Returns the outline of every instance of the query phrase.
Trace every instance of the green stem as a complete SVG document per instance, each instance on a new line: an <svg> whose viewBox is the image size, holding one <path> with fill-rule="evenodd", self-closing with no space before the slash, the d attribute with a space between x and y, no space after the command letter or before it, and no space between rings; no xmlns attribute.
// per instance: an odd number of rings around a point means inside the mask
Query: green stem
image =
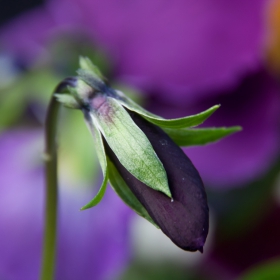
<svg viewBox="0 0 280 280"><path fill-rule="evenodd" d="M45 127L45 171L46 189L45 212L45 227L41 271L41 280L52 280L54 275L56 248L56 235L57 213L58 190L57 161L57 148L56 139L58 115L60 104L56 100L55 96L53 94L47 112ZM73 79L69 78L61 82L54 91L56 93L61 93L67 89L67 87L73 83Z"/></svg>

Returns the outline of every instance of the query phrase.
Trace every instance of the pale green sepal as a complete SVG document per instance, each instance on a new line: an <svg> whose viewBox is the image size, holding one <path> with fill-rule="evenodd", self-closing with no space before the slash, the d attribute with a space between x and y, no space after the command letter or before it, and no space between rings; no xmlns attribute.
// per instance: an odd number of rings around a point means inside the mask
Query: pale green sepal
<svg viewBox="0 0 280 280"><path fill-rule="evenodd" d="M149 118L149 117L160 120L165 120L165 119L146 110L124 94L123 92L119 90L115 90L116 94L120 97L119 102L125 107L130 110L135 112L139 114L145 118Z"/></svg>
<svg viewBox="0 0 280 280"><path fill-rule="evenodd" d="M93 122L91 122L90 116L88 116L89 120L87 119L86 118L86 123L94 139L95 146L97 154L101 167L104 177L107 169L107 159L104 146L102 137L101 133L98 129Z"/></svg>
<svg viewBox="0 0 280 280"><path fill-rule="evenodd" d="M107 187L108 179L108 172L106 172L101 186L98 192L94 198L87 204L80 209L81 210L85 210L91 208L95 206L101 201L104 196Z"/></svg>
<svg viewBox="0 0 280 280"><path fill-rule="evenodd" d="M70 93L76 100L81 106L80 106L81 108L85 101L87 102L88 97L93 93L93 88L87 84L87 83L80 79L78 79L75 87L72 87L68 86L67 88Z"/></svg>
<svg viewBox="0 0 280 280"><path fill-rule="evenodd" d="M86 121L87 125L93 136L97 154L100 163L104 178L101 186L96 196L87 204L80 209L83 210L96 206L102 199L105 193L108 181L108 175L107 158L106 156L101 134L99 130L95 127L93 123L87 120Z"/></svg>
<svg viewBox="0 0 280 280"><path fill-rule="evenodd" d="M66 94L61 94L57 93L53 95L56 97L56 98L58 102L62 103L62 105L68 108L75 109L80 109L81 106L80 105L72 95Z"/></svg>
<svg viewBox="0 0 280 280"><path fill-rule="evenodd" d="M96 121L98 128L101 132L109 145L123 166L134 176L139 180L155 190L160 191L164 193L171 198L171 193L168 184L167 176L163 166L152 147L147 137L133 121L126 110L123 107L116 99L106 96L95 97L103 104L97 109L93 109L90 114L91 114L94 123Z"/></svg>
<svg viewBox="0 0 280 280"><path fill-rule="evenodd" d="M100 71L91 61L88 57L84 57L80 56L79 60L79 64L81 68L82 69L91 71L91 73L93 76L101 81L103 81L105 79Z"/></svg>
<svg viewBox="0 0 280 280"><path fill-rule="evenodd" d="M153 117L147 116L142 116L152 123L161 127L162 128L182 128L193 127L197 126L201 124L217 110L220 106L221 105L215 105L207 110L195 115L193 115L181 118L173 119L167 119L169 120L163 119L158 119Z"/></svg>
<svg viewBox="0 0 280 280"><path fill-rule="evenodd" d="M175 129L165 128L163 129L178 146L185 146L204 145L213 142L215 142L229 135L238 131L242 130L242 128L238 126L233 126L235 127L228 127L230 128L225 127L215 128L208 128L186 129Z"/></svg>
<svg viewBox="0 0 280 280"><path fill-rule="evenodd" d="M158 226L153 220L150 216L147 211L136 197L129 188L119 173L115 166L107 156L108 170L109 180L111 185L114 190L127 205L132 208L135 212L141 216L146 219L158 228Z"/></svg>
<svg viewBox="0 0 280 280"><path fill-rule="evenodd" d="M120 101L123 106L130 110L135 112L139 114L150 122L162 128L184 128L197 126L201 124L217 110L220 106L221 105L216 105L198 114L176 119L165 119L153 114L152 114L141 107L134 102L123 94L122 92L118 91L116 91L119 96L121 96L122 101L121 99Z"/></svg>
<svg viewBox="0 0 280 280"><path fill-rule="evenodd" d="M103 92L104 90L105 84L103 80L102 80L90 70L84 69L78 69L77 72L79 78L91 87L95 91Z"/></svg>

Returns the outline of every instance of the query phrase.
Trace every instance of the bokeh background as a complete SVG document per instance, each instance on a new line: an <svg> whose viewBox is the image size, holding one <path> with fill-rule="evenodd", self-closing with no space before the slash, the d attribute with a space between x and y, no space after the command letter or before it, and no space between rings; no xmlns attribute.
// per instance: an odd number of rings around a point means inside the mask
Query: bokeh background
<svg viewBox="0 0 280 280"><path fill-rule="evenodd" d="M0 280L38 279L43 229L44 181L43 166L43 125L48 102L55 85L65 77L75 75L80 55L88 56L97 64L113 86L124 91L152 112L165 117L179 117L199 112L219 103L222 107L205 123L206 127L240 125L244 130L210 146L189 148L185 150L199 171L206 187L210 210L210 232L203 254L184 252L171 243L161 232L134 214L109 187L104 199L96 208L81 212L79 208L89 201L97 191L102 179L93 144L80 112L62 109L59 127L59 169L60 175L59 228L56 279L63 280L89 279L122 280L159 279L186 280L255 279L280 279L280 57L280 0L114 0L21 0L14 1L2 0L0 11L0 217Z"/></svg>

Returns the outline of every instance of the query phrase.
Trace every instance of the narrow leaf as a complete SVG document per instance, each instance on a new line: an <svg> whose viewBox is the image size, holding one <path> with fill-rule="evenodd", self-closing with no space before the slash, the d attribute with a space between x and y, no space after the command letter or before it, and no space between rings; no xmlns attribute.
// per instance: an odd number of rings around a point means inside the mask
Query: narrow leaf
<svg viewBox="0 0 280 280"><path fill-rule="evenodd" d="M104 177L107 169L107 160L104 145L101 133L96 127L92 121L92 120L89 114L86 114L85 117L86 123L93 137L97 154L102 170Z"/></svg>
<svg viewBox="0 0 280 280"><path fill-rule="evenodd" d="M85 69L78 69L78 71L77 72L80 79L90 86L95 90L102 92L104 92L104 91L106 87L105 83L96 75L93 75L93 73L91 70Z"/></svg>
<svg viewBox="0 0 280 280"><path fill-rule="evenodd" d="M91 71L91 74L94 75L95 78L100 80L101 81L105 80L102 74L98 68L93 64L91 60L87 57L80 56L79 60L79 64L81 68L82 69Z"/></svg>
<svg viewBox="0 0 280 280"><path fill-rule="evenodd" d="M107 156L109 180L112 187L115 191L126 204L130 207L138 214L149 221L150 222L155 226L158 228L158 227L155 222L154 222L150 216L147 211L136 197L129 188L119 173L115 166Z"/></svg>
<svg viewBox="0 0 280 280"><path fill-rule="evenodd" d="M173 119L165 120L167 119L157 119L153 117L143 115L143 117L152 123L161 127L162 128L181 128L192 127L197 126L201 124L209 117L220 107L219 105L215 105L207 110L195 115L193 115L181 118Z"/></svg>
<svg viewBox="0 0 280 280"><path fill-rule="evenodd" d="M220 106L221 105L216 105L198 114L176 119L165 119L150 113L138 105L119 91L116 91L119 96L120 96L122 100L120 101L123 106L130 110L135 112L139 114L150 122L161 127L162 128L184 128L197 126L201 124L215 112Z"/></svg>
<svg viewBox="0 0 280 280"><path fill-rule="evenodd" d="M83 210L96 206L102 199L105 193L108 181L108 174L107 161L104 147L101 134L99 130L95 128L94 124L91 121L90 117L87 115L85 115L86 122L90 131L91 131L92 135L93 135L97 153L102 170L104 178L101 186L98 192L94 198L87 204L80 209Z"/></svg>
<svg viewBox="0 0 280 280"><path fill-rule="evenodd" d="M126 108L130 110L139 114L144 117L144 118L149 117L160 120L165 120L165 119L146 110L124 94L123 92L119 90L115 90L116 93L119 98L119 102Z"/></svg>
<svg viewBox="0 0 280 280"><path fill-rule="evenodd" d="M97 123L98 127L105 139L124 167L134 176L139 180L155 190L160 191L171 197L165 170L161 162L158 158L154 150L146 136L133 121L127 112L117 100L103 95L101 95L94 98L91 105L93 109L90 113L93 121Z"/></svg>
<svg viewBox="0 0 280 280"><path fill-rule="evenodd" d="M187 129L176 129L164 128L164 130L178 146L183 146L204 145L213 142L217 141L229 135L241 130L241 127L237 126L233 126L235 127L231 127L227 128L226 127L214 128L209 128Z"/></svg>
<svg viewBox="0 0 280 280"><path fill-rule="evenodd" d="M101 201L104 196L106 189L108 181L108 172L106 172L106 173L101 186L98 192L94 198L87 204L80 209L81 210L83 210L91 208L95 206Z"/></svg>

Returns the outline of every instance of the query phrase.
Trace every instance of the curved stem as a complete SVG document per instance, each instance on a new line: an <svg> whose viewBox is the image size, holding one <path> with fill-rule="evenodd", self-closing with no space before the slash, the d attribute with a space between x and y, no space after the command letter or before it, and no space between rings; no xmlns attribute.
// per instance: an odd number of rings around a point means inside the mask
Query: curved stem
<svg viewBox="0 0 280 280"><path fill-rule="evenodd" d="M58 114L60 105L56 100L55 96L53 94L47 111L45 127L45 158L44 156L45 164L46 195L45 206L45 227L41 271L40 280L49 280L53 279L55 264L56 242L57 207L58 196L57 169L57 149L56 138ZM73 85L73 78L67 78L57 86L54 92L57 93L61 93L66 90L68 85Z"/></svg>

